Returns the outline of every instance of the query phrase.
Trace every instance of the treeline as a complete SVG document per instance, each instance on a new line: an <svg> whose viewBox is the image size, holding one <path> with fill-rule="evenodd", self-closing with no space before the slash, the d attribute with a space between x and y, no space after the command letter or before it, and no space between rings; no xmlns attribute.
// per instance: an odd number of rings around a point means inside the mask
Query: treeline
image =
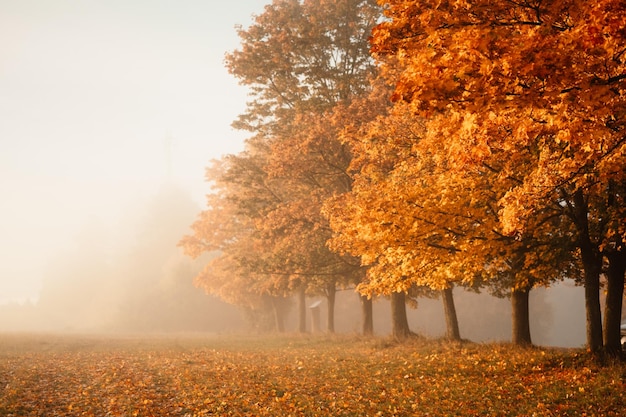
<svg viewBox="0 0 626 417"><path fill-rule="evenodd" d="M328 331L334 331L334 301L337 288L357 288L363 307L363 334L373 333L371 297L388 295L392 303L393 334L400 338L410 335L405 306L420 297L442 297L449 339L461 338L452 290L457 285L510 298L513 314L512 341L522 345L532 344L529 322L529 292L570 277L584 286L588 345L592 353L620 353L620 325L626 265L626 128L626 5L619 1L427 1L321 0L274 0L249 28L238 28L242 46L225 56L228 69L250 92L247 109L232 125L250 133L244 152L214 161L207 171L207 180L214 186L206 207L181 243L187 254L219 253L196 278L196 284L227 301L254 310L271 308L276 314L276 329L281 330L284 299L297 294L301 331L305 330L305 295L324 295L328 301ZM607 293L602 323L600 291Z"/></svg>

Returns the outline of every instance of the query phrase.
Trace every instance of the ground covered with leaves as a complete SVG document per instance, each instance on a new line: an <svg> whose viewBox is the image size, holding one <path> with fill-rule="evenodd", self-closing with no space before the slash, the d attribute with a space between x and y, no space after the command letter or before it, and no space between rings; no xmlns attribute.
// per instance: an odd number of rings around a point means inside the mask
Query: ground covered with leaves
<svg viewBox="0 0 626 417"><path fill-rule="evenodd" d="M0 416L313 416L317 415L350 416L468 416L472 415L491 416L623 416L626 410L626 366L622 364L600 365L590 360L584 350L518 349L509 345L457 344L436 341L414 340L400 344L384 339L365 339L354 337L211 337L207 336L123 337L37 335L6 335L0 335Z"/></svg>

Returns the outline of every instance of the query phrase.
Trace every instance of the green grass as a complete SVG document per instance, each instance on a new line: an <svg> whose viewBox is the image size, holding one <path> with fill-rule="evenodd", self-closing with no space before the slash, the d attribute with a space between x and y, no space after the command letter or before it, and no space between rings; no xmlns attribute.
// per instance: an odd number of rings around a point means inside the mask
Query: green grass
<svg viewBox="0 0 626 417"><path fill-rule="evenodd" d="M603 367L595 363L582 350L521 349L505 344L451 343L418 339L399 344L387 339L370 339L355 337L294 336L274 337L216 337L204 336L124 337L38 335L1 335L0 340L0 416L43 416L66 415L99 416L310 416L320 415L347 416L621 416L626 415L626 365L618 363Z"/></svg>

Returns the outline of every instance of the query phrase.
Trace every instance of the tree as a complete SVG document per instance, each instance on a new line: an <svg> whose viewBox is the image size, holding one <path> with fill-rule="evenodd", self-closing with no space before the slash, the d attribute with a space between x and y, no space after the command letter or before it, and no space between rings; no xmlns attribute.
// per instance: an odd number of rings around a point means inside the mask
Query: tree
<svg viewBox="0 0 626 417"><path fill-rule="evenodd" d="M332 247L361 257L363 264L370 266L368 281L359 286L362 291L372 294L390 294L394 292L427 287L441 294L449 336L453 339L461 339L452 296L452 288L455 284L468 286L489 285L497 295L511 294L513 305L526 308L514 308L516 329L529 328L528 292L534 285L542 285L561 277L558 272L565 257L562 250L554 250L549 255L539 256L546 246L557 243L554 220L548 212L538 220L533 235L528 234L523 240L505 236L498 226L497 200L511 187L511 180L497 180L498 165L468 171L451 178L450 169L442 155L446 145L438 141L427 140L424 129L424 121L415 117L411 107L400 102L389 110L383 87L362 108L375 113L379 117L368 123L361 123L356 131L347 131L343 138L352 145L355 156L351 169L355 173L352 193L338 197L329 203L327 209L331 216L331 224L336 233L332 241ZM526 333L513 332L514 343L531 344L529 329Z"/></svg>
<svg viewBox="0 0 626 417"><path fill-rule="evenodd" d="M358 182L358 172L362 163L363 155L357 144L363 133L364 127L370 124L379 116L385 113L388 106L388 101L385 95L386 88L373 80L371 93L353 101L349 106L340 109L342 130L341 139L344 146L349 146L354 157L346 171L350 173L350 181L351 187L343 193L330 196L325 202L322 211L329 220L333 234L329 242L330 248L343 255L350 254L360 258L360 264L365 267L366 275L357 286L357 290L361 293L365 317L371 317L372 297L378 294L390 296L392 307L392 324L394 337L401 339L409 335L410 331L406 314L406 301L413 302L417 291L410 283L405 286L389 287L382 289L369 284L380 275L381 269L372 269L373 263L364 258L362 253L347 243L350 239L345 236L357 237L364 231L359 229L360 224L349 230L340 226L348 217L362 213L369 213L370 206L363 207L354 202L352 196L358 191L353 188ZM372 332L369 321L364 321L364 333Z"/></svg>
<svg viewBox="0 0 626 417"><path fill-rule="evenodd" d="M226 55L226 67L242 84L250 87L250 100L245 111L233 125L238 128L247 130L270 138L290 129L295 115L308 113L319 114L339 103L348 101L367 90L367 81L374 68L369 52L368 38L381 13L374 0L273 0L255 20L252 26L246 29L239 27L238 32L241 42L240 49Z"/></svg>
<svg viewBox="0 0 626 417"><path fill-rule="evenodd" d="M274 271L272 253L264 251L265 243L258 235L255 221L267 214L280 200L280 186L268 178L261 168L265 157L265 148L249 143L247 151L238 156L231 155L213 163L207 171L207 179L213 183L213 192L207 196L208 208L202 211L192 226L192 234L182 238L179 244L189 256L196 258L204 253L216 254L195 279L197 285L228 302L252 310L257 310L269 307L274 309L276 329L280 330L282 326L282 305L273 299L283 297L287 289L281 275L268 275L268 271Z"/></svg>
<svg viewBox="0 0 626 417"><path fill-rule="evenodd" d="M240 48L226 56L227 69L243 84L250 87L250 100L245 111L233 125L253 133L246 146L256 148L255 161L245 156L239 161L237 170L229 169L224 177L218 174L220 189L229 208L228 212L206 216L194 230L210 237L212 227L221 228L213 219L234 215L245 229L217 238L226 244L223 260L228 264L234 263L239 275L256 276L252 291L286 295L294 290L311 294L324 294L329 302L329 331L333 331L334 294L337 286L348 286L362 275L361 268L351 257L338 255L330 251L326 245L330 230L320 211L323 202L328 196L348 190L351 183L345 172L352 155L336 139L338 124L326 123L328 117L333 117L335 107L344 104L368 88L367 78L374 65L368 51L368 36L380 13L375 1L351 0L334 1L310 0L276 0L263 11L248 29L239 28L238 33L242 42ZM237 255L228 257L232 249ZM300 328L303 322L302 306Z"/></svg>
<svg viewBox="0 0 626 417"><path fill-rule="evenodd" d="M338 123L328 123L329 117L339 121L333 114L342 115L334 108L344 105L367 90L373 63L369 55L368 37L380 14L378 6L372 0L314 1L273 1L247 30L239 29L242 45L240 49L226 56L228 69L244 84L251 87L251 100L246 111L234 125L251 131L271 146L269 163L264 168L270 176L285 181L291 190L288 200L274 211L270 221L265 222L265 230L269 235L280 229L286 232L282 251L289 250L294 254L289 259L299 258L298 266L292 271L314 286L309 291L322 293L327 297L329 309L328 331L334 330L333 313L336 282L344 286L359 279L361 269L351 258L330 253L325 243L329 236L327 221L320 213L321 204L329 196L349 190L351 183L345 172L352 156L337 139Z"/></svg>
<svg viewBox="0 0 626 417"><path fill-rule="evenodd" d="M504 161L498 173L499 178L512 178L516 183L498 201L502 231L511 236L524 236L538 211L558 210L574 224L574 236L583 266L588 322L588 344L593 353L603 348L599 300L599 279L603 258L611 251L623 253L623 247L616 243L623 241L625 212L622 196L611 188L611 184L623 184L625 179L624 90L626 77L625 54L624 3L616 0L585 2L572 0L567 2L452 1L443 3L436 1L385 1L387 20L377 27L373 39L373 51L396 83L394 99L410 102L416 114L425 118L427 136L447 139L448 145L447 157L458 172L491 165L495 161ZM610 331L616 333L614 322Z"/></svg>

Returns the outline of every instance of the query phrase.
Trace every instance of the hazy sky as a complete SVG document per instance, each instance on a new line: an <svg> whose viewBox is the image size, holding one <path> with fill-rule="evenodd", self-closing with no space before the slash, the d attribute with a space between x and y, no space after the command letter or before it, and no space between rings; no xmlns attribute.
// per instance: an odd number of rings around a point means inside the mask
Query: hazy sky
<svg viewBox="0 0 626 417"><path fill-rule="evenodd" d="M85 224L95 219L113 224L133 202L150 195L165 181L172 181L190 191L200 205L208 188L203 178L204 168L211 159L241 150L244 134L231 130L230 123L245 107L245 92L223 67L223 55L240 45L233 26L240 24L247 26L270 0L237 0L226 2L198 0L0 0L0 302L36 297L46 267L54 256L73 240Z"/></svg>

